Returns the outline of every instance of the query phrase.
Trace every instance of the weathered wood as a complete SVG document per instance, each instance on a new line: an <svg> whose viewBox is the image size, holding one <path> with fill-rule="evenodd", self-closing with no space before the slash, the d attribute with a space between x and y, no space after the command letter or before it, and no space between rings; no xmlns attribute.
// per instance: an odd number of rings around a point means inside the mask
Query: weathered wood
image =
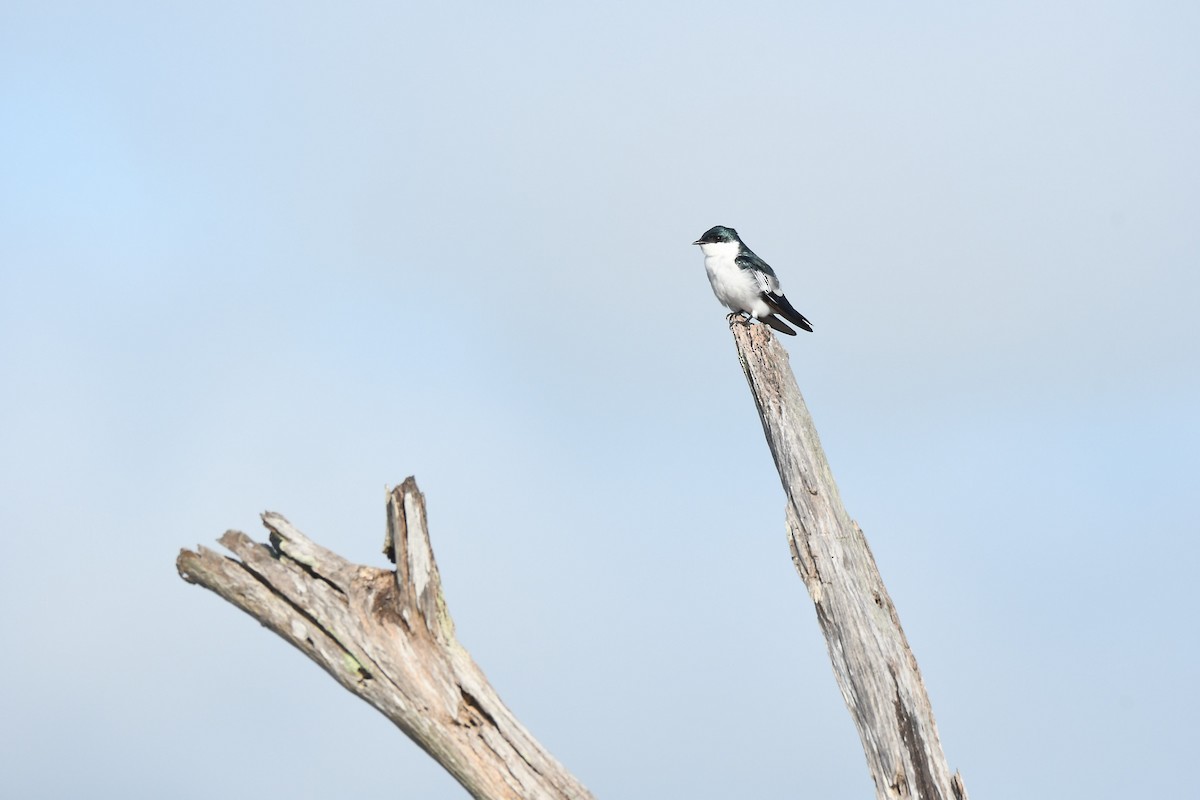
<svg viewBox="0 0 1200 800"><path fill-rule="evenodd" d="M914 798L921 800L967 800L962 778L947 767L930 703L914 657L862 531L846 513L815 428L790 367L788 354L765 326L732 321L730 329L787 497L786 511L788 534L793 560L810 593L827 644L837 682L859 732L879 800Z"/></svg>
<svg viewBox="0 0 1200 800"><path fill-rule="evenodd" d="M476 798L515 800L560 800L593 797L529 733L510 712L455 637L427 531L424 498L411 477L388 494L385 554L397 565L394 571L353 564L306 538L278 513L263 514L271 544L256 543L243 533L229 530L220 540L236 559L209 550L181 551L176 564L181 576L222 596L305 653L344 686L382 712L455 777ZM815 429L782 347L764 326L732 322L733 337L787 497L786 514L791 556L812 597L840 688L860 734L879 799L967 800L961 776L949 772L921 675L862 532L845 511Z"/></svg>
<svg viewBox="0 0 1200 800"><path fill-rule="evenodd" d="M270 531L270 545L256 543L243 533L229 530L219 541L238 558L234 559L204 548L181 551L176 566L183 579L209 589L237 606L306 654L346 688L379 710L454 776L473 797L491 800L561 800L593 796L531 736L505 705L455 636L426 527L425 502L412 477L388 494L386 554L398 567L393 571L353 564L311 541L278 514L264 513L262 522Z"/></svg>

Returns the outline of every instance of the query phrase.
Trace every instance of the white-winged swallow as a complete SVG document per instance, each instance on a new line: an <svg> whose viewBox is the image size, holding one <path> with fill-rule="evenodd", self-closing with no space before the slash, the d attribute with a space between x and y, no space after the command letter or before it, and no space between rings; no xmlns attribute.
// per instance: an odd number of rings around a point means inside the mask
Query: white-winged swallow
<svg viewBox="0 0 1200 800"><path fill-rule="evenodd" d="M812 325L790 302L783 294L779 281L773 269L745 245L734 228L719 225L711 228L692 244L701 246L707 274L717 299L736 314L742 314L765 323L781 333L795 335L796 331L783 322L779 316L806 331L813 331Z"/></svg>

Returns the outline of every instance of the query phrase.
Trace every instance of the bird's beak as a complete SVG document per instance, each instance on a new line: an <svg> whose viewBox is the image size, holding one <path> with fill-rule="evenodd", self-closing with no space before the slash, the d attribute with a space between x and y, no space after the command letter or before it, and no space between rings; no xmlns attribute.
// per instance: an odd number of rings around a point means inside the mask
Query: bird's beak
<svg viewBox="0 0 1200 800"><path fill-rule="evenodd" d="M700 245L703 243L699 240L692 242L693 245Z"/></svg>

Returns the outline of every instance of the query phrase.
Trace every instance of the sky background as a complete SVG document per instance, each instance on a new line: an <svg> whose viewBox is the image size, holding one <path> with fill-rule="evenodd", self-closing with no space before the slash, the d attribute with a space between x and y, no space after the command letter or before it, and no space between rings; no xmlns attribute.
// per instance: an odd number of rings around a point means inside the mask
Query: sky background
<svg viewBox="0 0 1200 800"><path fill-rule="evenodd" d="M713 224L735 225L817 330L785 342L850 513L864 528L925 676L947 756L974 798L1183 797L1192 792L1200 642L1195 596L1200 458L1200 278L1200 5L1179 3L512 4L69 3L6 1L0 7L0 615L0 795L25 798L466 797L460 787L391 724L254 621L175 574L175 555L237 527L263 540L257 513L276 509L318 542L356 561L382 566L385 489L414 473L428 500L431 535L459 636L519 719L600 798L870 797L873 789L804 587L789 561L781 490L724 320L691 242Z"/></svg>

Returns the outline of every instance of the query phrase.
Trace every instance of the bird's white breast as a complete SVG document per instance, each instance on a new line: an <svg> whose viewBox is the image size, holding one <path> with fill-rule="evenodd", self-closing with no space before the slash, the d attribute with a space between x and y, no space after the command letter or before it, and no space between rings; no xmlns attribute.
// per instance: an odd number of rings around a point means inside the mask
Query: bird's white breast
<svg viewBox="0 0 1200 800"><path fill-rule="evenodd" d="M702 243L701 248L705 256L705 268L715 295L720 302L735 312L746 312L760 318L770 313L770 309L761 299L759 295L762 290L752 272L740 268L736 262L740 247L737 242L722 243Z"/></svg>

